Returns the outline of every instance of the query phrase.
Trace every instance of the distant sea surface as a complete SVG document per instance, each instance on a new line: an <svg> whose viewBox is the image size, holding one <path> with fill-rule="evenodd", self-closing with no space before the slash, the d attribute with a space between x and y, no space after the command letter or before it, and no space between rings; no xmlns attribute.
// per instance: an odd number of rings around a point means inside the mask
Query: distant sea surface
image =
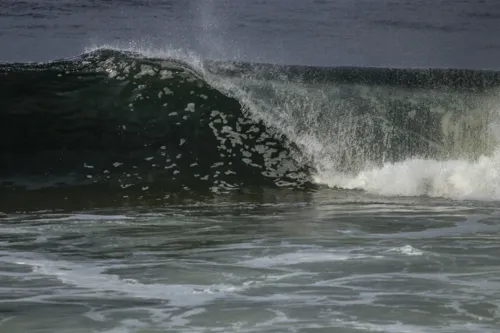
<svg viewBox="0 0 500 333"><path fill-rule="evenodd" d="M495 0L475 1L424 0L408 1L371 0L349 1L317 0L262 1L224 0L150 1L106 1L74 0L50 1L28 0L24 1L2 0L0 14L0 61L45 61L80 55L88 48L106 45L135 47L139 49L165 50L173 47L193 50L205 58L234 59L256 62L326 66L440 67L495 69L499 68L500 46L497 36L500 31L500 7Z"/></svg>

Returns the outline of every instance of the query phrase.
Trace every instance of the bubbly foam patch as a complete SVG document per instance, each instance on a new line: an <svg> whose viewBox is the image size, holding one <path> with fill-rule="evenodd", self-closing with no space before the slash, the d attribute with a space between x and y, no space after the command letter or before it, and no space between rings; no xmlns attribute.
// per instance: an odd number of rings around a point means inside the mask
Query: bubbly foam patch
<svg viewBox="0 0 500 333"><path fill-rule="evenodd" d="M500 200L500 149L491 156L482 156L476 161L456 160L440 161L424 159L412 159L395 163L387 163L381 167L363 170L356 176L348 176L340 174L331 174L325 173L316 175L315 179L318 183L322 183L334 187L339 187L347 189L361 189L371 193L390 196L420 196L443 197L455 199L490 200Z"/></svg>
<svg viewBox="0 0 500 333"><path fill-rule="evenodd" d="M412 245L404 245L406 246L391 249L391 251L396 252L402 253L402 254L410 256L419 256L423 255L423 251L420 250L411 246Z"/></svg>

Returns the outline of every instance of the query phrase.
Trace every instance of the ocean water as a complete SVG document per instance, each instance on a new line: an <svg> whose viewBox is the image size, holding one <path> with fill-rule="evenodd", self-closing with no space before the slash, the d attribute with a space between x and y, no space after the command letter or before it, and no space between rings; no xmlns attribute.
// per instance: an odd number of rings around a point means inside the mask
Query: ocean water
<svg viewBox="0 0 500 333"><path fill-rule="evenodd" d="M500 45L496 39L500 6L494 1L208 1L1 1L0 7L0 332L78 332L115 333L214 332L499 332L500 322Z"/></svg>

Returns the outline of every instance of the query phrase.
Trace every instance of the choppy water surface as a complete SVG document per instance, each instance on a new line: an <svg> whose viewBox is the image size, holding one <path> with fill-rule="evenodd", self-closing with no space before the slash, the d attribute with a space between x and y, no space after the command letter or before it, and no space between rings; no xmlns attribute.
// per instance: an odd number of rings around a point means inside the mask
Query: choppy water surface
<svg viewBox="0 0 500 333"><path fill-rule="evenodd" d="M424 199L391 199L344 191L321 191L310 195L267 198L268 203L245 201L179 205L160 208L136 208L62 213L48 212L8 214L0 219L0 248L1 332L339 332L497 332L500 327L500 212L495 204Z"/></svg>

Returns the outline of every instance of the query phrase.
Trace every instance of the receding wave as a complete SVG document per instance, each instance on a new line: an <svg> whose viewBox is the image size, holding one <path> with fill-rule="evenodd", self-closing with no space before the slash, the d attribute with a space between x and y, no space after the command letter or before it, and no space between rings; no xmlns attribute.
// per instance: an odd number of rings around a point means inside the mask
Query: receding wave
<svg viewBox="0 0 500 333"><path fill-rule="evenodd" d="M146 193L156 188L168 193L204 191L222 193L253 187L284 187L298 190L324 186L363 190L386 195L425 195L457 198L500 199L499 100L500 72L441 69L320 68L227 62L194 62L179 58L148 57L135 53L100 49L77 58L42 64L0 64L0 172L2 191L22 191L46 188L69 188L99 186L125 194L137 190Z"/></svg>

